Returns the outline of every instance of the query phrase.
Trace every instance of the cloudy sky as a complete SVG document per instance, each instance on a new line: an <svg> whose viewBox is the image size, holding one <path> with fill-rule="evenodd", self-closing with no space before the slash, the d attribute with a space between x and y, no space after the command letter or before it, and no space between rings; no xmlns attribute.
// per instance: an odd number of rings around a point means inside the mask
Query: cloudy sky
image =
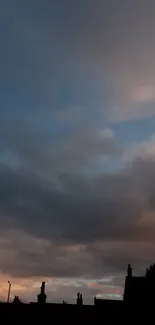
<svg viewBox="0 0 155 325"><path fill-rule="evenodd" d="M85 303L93 303L94 296L118 299L122 297L127 264L132 263L135 274L141 274L148 265L155 260L155 60L155 0L0 0L0 131L0 299L6 299L9 279L12 283L12 297L18 294L24 301L35 300L42 280L47 282L46 289L49 301L62 301L75 302L77 291L83 293Z"/></svg>

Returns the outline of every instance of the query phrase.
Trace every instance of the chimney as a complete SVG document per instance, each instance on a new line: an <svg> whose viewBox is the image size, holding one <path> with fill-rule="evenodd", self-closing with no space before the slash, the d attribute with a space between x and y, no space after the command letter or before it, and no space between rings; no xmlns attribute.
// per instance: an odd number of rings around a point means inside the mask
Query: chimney
<svg viewBox="0 0 155 325"><path fill-rule="evenodd" d="M45 293L45 282L42 282L41 289L40 287L41 291L40 294L38 294L37 298L38 296L38 303L46 303L46 299L47 297Z"/></svg>
<svg viewBox="0 0 155 325"><path fill-rule="evenodd" d="M81 295L78 291L77 296L77 305L83 305L83 300L82 293Z"/></svg>
<svg viewBox="0 0 155 325"><path fill-rule="evenodd" d="M130 279L132 276L132 268L130 264L128 264L127 275Z"/></svg>

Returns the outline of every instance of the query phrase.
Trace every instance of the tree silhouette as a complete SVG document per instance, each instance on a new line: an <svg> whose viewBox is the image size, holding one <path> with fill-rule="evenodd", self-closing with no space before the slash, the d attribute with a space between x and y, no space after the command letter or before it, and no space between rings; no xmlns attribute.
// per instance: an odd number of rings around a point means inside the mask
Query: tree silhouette
<svg viewBox="0 0 155 325"><path fill-rule="evenodd" d="M150 279L153 280L154 279L155 281L155 263L154 263L150 265L149 268L146 269L146 274L145 275L148 280Z"/></svg>

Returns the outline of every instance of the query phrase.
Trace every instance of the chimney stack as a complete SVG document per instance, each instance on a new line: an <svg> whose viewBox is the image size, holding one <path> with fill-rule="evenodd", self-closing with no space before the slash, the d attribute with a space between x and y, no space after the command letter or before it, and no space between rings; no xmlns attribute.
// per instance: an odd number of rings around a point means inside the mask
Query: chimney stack
<svg viewBox="0 0 155 325"><path fill-rule="evenodd" d="M41 291L39 295L38 293L38 303L46 303L46 299L47 297L45 293L45 282L42 282L41 289L40 287Z"/></svg>
<svg viewBox="0 0 155 325"><path fill-rule="evenodd" d="M128 264L127 275L130 279L132 276L132 268L130 264Z"/></svg>
<svg viewBox="0 0 155 325"><path fill-rule="evenodd" d="M83 305L83 300L82 293L81 295L78 291L77 296L77 305Z"/></svg>

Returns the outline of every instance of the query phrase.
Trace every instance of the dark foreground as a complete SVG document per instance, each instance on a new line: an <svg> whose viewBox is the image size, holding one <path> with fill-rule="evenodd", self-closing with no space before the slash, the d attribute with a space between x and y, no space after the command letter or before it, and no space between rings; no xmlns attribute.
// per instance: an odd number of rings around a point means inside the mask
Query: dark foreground
<svg viewBox="0 0 155 325"><path fill-rule="evenodd" d="M0 308L1 324L7 323L14 324L43 324L41 325L48 324L58 325L65 324L71 325L78 324L107 324L135 324L135 322L142 323L144 320L146 324L150 321L154 320L154 303L146 305L138 305L138 302L136 305L126 304L122 301L103 301L100 305L96 306L89 306L83 305L81 306L65 304L49 304L47 303L43 305L35 304L21 304L19 305L3 303L0 304Z"/></svg>

